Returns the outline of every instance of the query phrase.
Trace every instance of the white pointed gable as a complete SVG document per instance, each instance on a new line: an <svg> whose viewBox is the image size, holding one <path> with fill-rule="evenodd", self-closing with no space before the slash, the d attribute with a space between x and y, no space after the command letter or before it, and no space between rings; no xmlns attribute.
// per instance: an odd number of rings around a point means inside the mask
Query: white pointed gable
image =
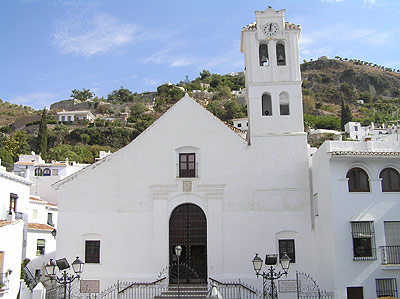
<svg viewBox="0 0 400 299"><path fill-rule="evenodd" d="M157 120L129 144L116 152L77 173L58 182L53 185L56 189L80 176L83 173L90 173L98 167L105 167L110 163L117 163L118 157L124 157L126 163L133 162L140 153L141 149L147 152L155 152L155 148L159 149L168 143L174 148L189 146L200 148L204 146L208 147L212 144L217 152L219 146L223 146L220 150L221 154L226 151L225 146L231 146L231 149L239 146L246 148L248 144L246 141L228 127L220 120L196 102L186 93L184 97L175 104ZM131 158L126 159L127 155Z"/></svg>

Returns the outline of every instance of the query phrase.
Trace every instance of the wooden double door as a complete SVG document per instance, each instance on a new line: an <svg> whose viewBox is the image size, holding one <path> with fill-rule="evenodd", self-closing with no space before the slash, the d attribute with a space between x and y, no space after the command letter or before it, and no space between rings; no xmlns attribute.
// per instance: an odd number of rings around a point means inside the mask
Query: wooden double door
<svg viewBox="0 0 400 299"><path fill-rule="evenodd" d="M194 284L207 282L207 222L206 217L202 209L198 205L188 203L180 205L174 209L169 222L169 258L170 262L169 271L169 279L171 284L181 283L182 284ZM182 250L178 266L178 259L175 253L175 246L182 246Z"/></svg>

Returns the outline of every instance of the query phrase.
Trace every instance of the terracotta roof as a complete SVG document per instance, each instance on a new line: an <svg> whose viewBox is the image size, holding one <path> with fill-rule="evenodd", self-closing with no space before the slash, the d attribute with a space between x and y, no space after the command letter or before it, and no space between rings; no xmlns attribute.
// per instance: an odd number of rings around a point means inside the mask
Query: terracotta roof
<svg viewBox="0 0 400 299"><path fill-rule="evenodd" d="M254 23L252 23L243 27L242 30L243 31L255 31L257 29L257 25L255 21ZM301 26L299 25L294 24L289 22L285 22L285 29L301 29Z"/></svg>
<svg viewBox="0 0 400 299"><path fill-rule="evenodd" d="M47 201L46 205L55 207L59 207L58 206L57 204L48 203Z"/></svg>
<svg viewBox="0 0 400 299"><path fill-rule="evenodd" d="M25 165L35 165L35 162L30 162L18 161L14 164Z"/></svg>
<svg viewBox="0 0 400 299"><path fill-rule="evenodd" d="M1 220L0 221L0 227L8 225L13 223L16 221Z"/></svg>
<svg viewBox="0 0 400 299"><path fill-rule="evenodd" d="M28 223L28 229L39 230L53 231L54 229L55 228L51 226L46 224L34 223Z"/></svg>
<svg viewBox="0 0 400 299"><path fill-rule="evenodd" d="M364 151L334 151L333 150L332 155L339 156L400 156L400 152L382 152Z"/></svg>

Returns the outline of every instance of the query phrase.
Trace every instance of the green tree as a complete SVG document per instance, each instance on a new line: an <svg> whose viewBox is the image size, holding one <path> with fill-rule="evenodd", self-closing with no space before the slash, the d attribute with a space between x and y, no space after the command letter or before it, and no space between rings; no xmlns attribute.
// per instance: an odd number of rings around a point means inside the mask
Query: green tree
<svg viewBox="0 0 400 299"><path fill-rule="evenodd" d="M46 109L44 108L42 112L42 115L40 123L39 128L36 146L36 151L41 154L42 159L46 160L47 150L47 120Z"/></svg>
<svg viewBox="0 0 400 299"><path fill-rule="evenodd" d="M84 88L81 90L73 89L70 96L71 98L76 99L82 101L86 101L94 97L95 95L93 92L88 89L84 89Z"/></svg>
<svg viewBox="0 0 400 299"><path fill-rule="evenodd" d="M12 158L14 162L18 161L19 155L22 154L28 154L31 150L31 149L28 143L28 137L26 133L22 131L16 131L10 136L5 139L2 143L6 151L7 150L8 151Z"/></svg>
<svg viewBox="0 0 400 299"><path fill-rule="evenodd" d="M10 154L6 148L2 147L0 149L0 156L1 162L4 162L10 165L13 165L14 163L12 155Z"/></svg>
<svg viewBox="0 0 400 299"><path fill-rule="evenodd" d="M211 75L211 73L207 70L204 69L200 74L200 79L203 80L206 78L210 77Z"/></svg>
<svg viewBox="0 0 400 299"><path fill-rule="evenodd" d="M109 94L107 100L110 102L116 101L117 102L127 102L132 101L134 100L134 96L131 90L125 88L121 86L120 89L116 90Z"/></svg>
<svg viewBox="0 0 400 299"><path fill-rule="evenodd" d="M352 121L352 115L350 107L347 105L345 103L344 99L342 99L341 112L341 119L340 128L343 132L345 124Z"/></svg>

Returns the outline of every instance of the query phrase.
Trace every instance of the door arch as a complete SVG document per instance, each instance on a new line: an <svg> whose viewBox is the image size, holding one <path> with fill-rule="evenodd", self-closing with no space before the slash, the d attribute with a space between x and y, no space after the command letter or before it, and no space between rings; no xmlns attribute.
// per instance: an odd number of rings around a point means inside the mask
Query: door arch
<svg viewBox="0 0 400 299"><path fill-rule="evenodd" d="M169 223L169 275L170 283L178 283L177 267L177 258L175 254L175 247L179 245L183 248L179 262L179 282L188 284L193 283L207 283L207 224L206 215L200 207L194 204L187 203L177 206L172 212Z"/></svg>

